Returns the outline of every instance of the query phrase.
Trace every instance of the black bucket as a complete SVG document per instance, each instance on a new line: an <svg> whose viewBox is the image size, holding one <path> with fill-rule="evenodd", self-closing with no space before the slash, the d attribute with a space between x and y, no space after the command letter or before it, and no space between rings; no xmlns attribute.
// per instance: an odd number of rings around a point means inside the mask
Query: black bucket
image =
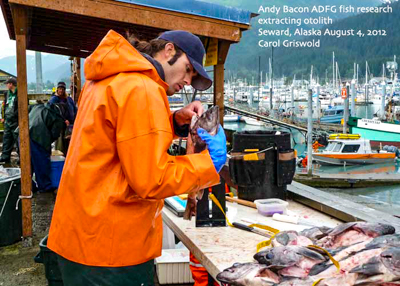
<svg viewBox="0 0 400 286"><path fill-rule="evenodd" d="M286 199L286 186L293 178L295 167L295 160L293 155L293 160L286 160L294 153L291 147L291 140L290 133L284 132L268 131L246 131L242 132L238 132L233 135L232 149L231 153L232 157L229 160L229 170L232 181L238 186L238 198L252 201L259 199L273 198ZM257 153L257 158L248 157ZM285 154L283 156L278 154Z"/></svg>
<svg viewBox="0 0 400 286"><path fill-rule="evenodd" d="M22 234L22 211L21 202L19 202L18 209L16 209L18 199L21 194L21 189L20 168L6 168L9 177L0 180L0 246L10 245L16 242L21 240Z"/></svg>
<svg viewBox="0 0 400 286"><path fill-rule="evenodd" d="M57 254L50 250L47 246L48 235L41 240L39 244L40 248L40 252L33 258L36 263L43 263L45 267L45 273L49 286L62 286L63 282L60 270L59 270Z"/></svg>

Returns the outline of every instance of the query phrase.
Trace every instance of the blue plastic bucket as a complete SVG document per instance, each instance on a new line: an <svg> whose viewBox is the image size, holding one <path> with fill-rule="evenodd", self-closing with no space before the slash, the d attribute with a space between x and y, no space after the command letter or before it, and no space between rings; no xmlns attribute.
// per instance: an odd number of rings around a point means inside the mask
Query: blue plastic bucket
<svg viewBox="0 0 400 286"><path fill-rule="evenodd" d="M66 159L62 156L52 156L51 159L51 177L52 185L54 188L58 188L60 181L62 173L65 160Z"/></svg>

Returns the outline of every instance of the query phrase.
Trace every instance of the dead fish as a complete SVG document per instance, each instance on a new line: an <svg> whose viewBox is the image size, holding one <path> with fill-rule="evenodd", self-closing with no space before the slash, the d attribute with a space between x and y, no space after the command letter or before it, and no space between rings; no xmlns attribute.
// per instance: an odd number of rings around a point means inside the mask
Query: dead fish
<svg viewBox="0 0 400 286"><path fill-rule="evenodd" d="M226 283L230 285L245 286L267 286L276 284L280 282L279 276L270 270L269 271L268 266L256 263L236 263L231 267L226 269L217 275L217 280L221 282Z"/></svg>
<svg viewBox="0 0 400 286"><path fill-rule="evenodd" d="M370 283L370 284L374 283L374 285L389 283L385 285L390 285L389 281L390 282L396 281L400 280L400 248L389 248L381 253L380 255L372 258L366 263L353 268L350 272L360 274L355 285L362 285Z"/></svg>
<svg viewBox="0 0 400 286"><path fill-rule="evenodd" d="M313 276L317 278L325 278L332 277L336 276L340 274L347 273L357 266L367 263L370 259L381 254L387 247L385 248L378 248L361 251L347 257L339 262L340 266L340 272L338 272L336 266L335 266L329 262L323 263L313 266L309 273L309 275Z"/></svg>
<svg viewBox="0 0 400 286"><path fill-rule="evenodd" d="M214 106L206 111L199 117L196 115L193 116L189 131L190 135L188 138L187 150L187 154L199 153L206 149L206 143L198 136L197 131L200 127L206 130L210 135L214 135L217 133L219 124L219 106Z"/></svg>
<svg viewBox="0 0 400 286"><path fill-rule="evenodd" d="M314 242L328 235L328 234L332 229L328 227L323 226L321 227L313 227L299 232L299 234L306 237L310 239Z"/></svg>
<svg viewBox="0 0 400 286"><path fill-rule="evenodd" d="M295 231L282 231L277 234L272 241L272 245L275 247L282 246L296 245L301 246L305 246L312 245L313 243L310 239L302 235Z"/></svg>
<svg viewBox="0 0 400 286"><path fill-rule="evenodd" d="M389 235L385 235L374 238L372 241L366 244L365 249L372 249L382 247L386 245L387 245L395 247L400 247L400 234L391 234Z"/></svg>
<svg viewBox="0 0 400 286"><path fill-rule="evenodd" d="M344 246L348 246L360 242L362 242L369 238L373 238L384 235L391 234L395 233L395 229L392 225L378 223L356 222L351 222L340 225L331 230L328 235L317 241L317 245L327 249L336 248Z"/></svg>
<svg viewBox="0 0 400 286"><path fill-rule="evenodd" d="M315 280L309 277L303 279L297 278L288 278L284 277L280 280L282 281L278 284L276 285L283 286L312 286L315 281ZM317 285L319 285L318 283Z"/></svg>
<svg viewBox="0 0 400 286"><path fill-rule="evenodd" d="M357 253L360 252L372 249L381 248L385 247L386 248L390 246L396 247L400 247L400 234L394 234L392 235L387 235L379 236L375 238L369 238L362 242L356 243L352 245L333 250L329 250L333 257L336 261L340 261ZM327 266L333 262L327 261Z"/></svg>
<svg viewBox="0 0 400 286"><path fill-rule="evenodd" d="M339 275L337 275L337 276L321 280L317 285L320 286L352 286L356 282L358 275L359 274L353 273L343 273Z"/></svg>
<svg viewBox="0 0 400 286"><path fill-rule="evenodd" d="M278 270L278 274L284 276L296 277L303 278L308 276L310 270L314 265L318 264L327 260L326 256L313 249L305 247L299 246L282 246L280 247L275 247L258 253L254 255L254 259L256 259L259 263L268 265L269 268Z"/></svg>
<svg viewBox="0 0 400 286"><path fill-rule="evenodd" d="M199 117L196 115L192 117L192 121L190 126L189 135L187 141L187 154L199 153L206 149L206 143L199 137L197 133L197 129L201 127L207 131L210 135L214 135L217 133L219 124L219 106L214 106L206 111ZM186 206L185 211L183 217L186 220L191 220L191 217L196 214L197 199L201 199L204 191L202 190L198 192L194 191L189 192Z"/></svg>

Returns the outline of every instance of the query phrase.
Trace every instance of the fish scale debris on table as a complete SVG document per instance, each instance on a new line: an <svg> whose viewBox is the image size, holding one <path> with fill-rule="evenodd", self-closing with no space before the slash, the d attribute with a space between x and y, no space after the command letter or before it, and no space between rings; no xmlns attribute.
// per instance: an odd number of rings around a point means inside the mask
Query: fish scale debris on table
<svg viewBox="0 0 400 286"><path fill-rule="evenodd" d="M258 263L251 263L254 272L235 271L234 280L232 275L225 274L232 272L232 267L220 273L216 278L220 281L232 285L246 286L259 285L307 286L347 286L358 285L363 286L372 285L388 286L400 285L400 234L396 234L394 229L391 225L378 223L354 222L343 224L331 229L327 228L310 228L300 232L292 231L284 231L278 234L272 241L273 247L255 254L254 258ZM305 246L300 244L311 240L315 245L324 246L329 255L322 249L315 249L311 245ZM255 269L261 273L265 271L267 279L260 279L260 274L254 274ZM332 259L336 260L340 264L333 264ZM269 271L261 270L264 266ZM235 268L242 264L234 264ZM277 276L271 276L271 272ZM261 265L258 269L256 265ZM274 278L277 282L273 282Z"/></svg>
<svg viewBox="0 0 400 286"><path fill-rule="evenodd" d="M200 117L196 115L192 117L192 119L189 130L189 135L187 139L186 153L189 154L199 153L207 148L206 143L198 136L197 132L198 128L202 128L208 132L209 134L214 136L218 132L219 122L219 106L214 106L203 113ZM192 216L196 213L197 200L202 198L204 190L197 191L193 191L189 192L186 206L185 211L183 217L186 220L191 220Z"/></svg>

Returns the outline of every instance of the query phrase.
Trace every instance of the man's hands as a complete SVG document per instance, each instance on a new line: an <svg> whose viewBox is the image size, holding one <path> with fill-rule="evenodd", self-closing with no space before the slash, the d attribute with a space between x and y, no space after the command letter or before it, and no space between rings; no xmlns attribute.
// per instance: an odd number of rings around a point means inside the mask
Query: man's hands
<svg viewBox="0 0 400 286"><path fill-rule="evenodd" d="M194 115L201 116L204 111L203 107L200 101L194 101L183 108L179 110L175 111L175 119L176 123L180 126L191 123L192 118Z"/></svg>
<svg viewBox="0 0 400 286"><path fill-rule="evenodd" d="M5 120L4 119L0 119L0 123L4 123Z"/></svg>

